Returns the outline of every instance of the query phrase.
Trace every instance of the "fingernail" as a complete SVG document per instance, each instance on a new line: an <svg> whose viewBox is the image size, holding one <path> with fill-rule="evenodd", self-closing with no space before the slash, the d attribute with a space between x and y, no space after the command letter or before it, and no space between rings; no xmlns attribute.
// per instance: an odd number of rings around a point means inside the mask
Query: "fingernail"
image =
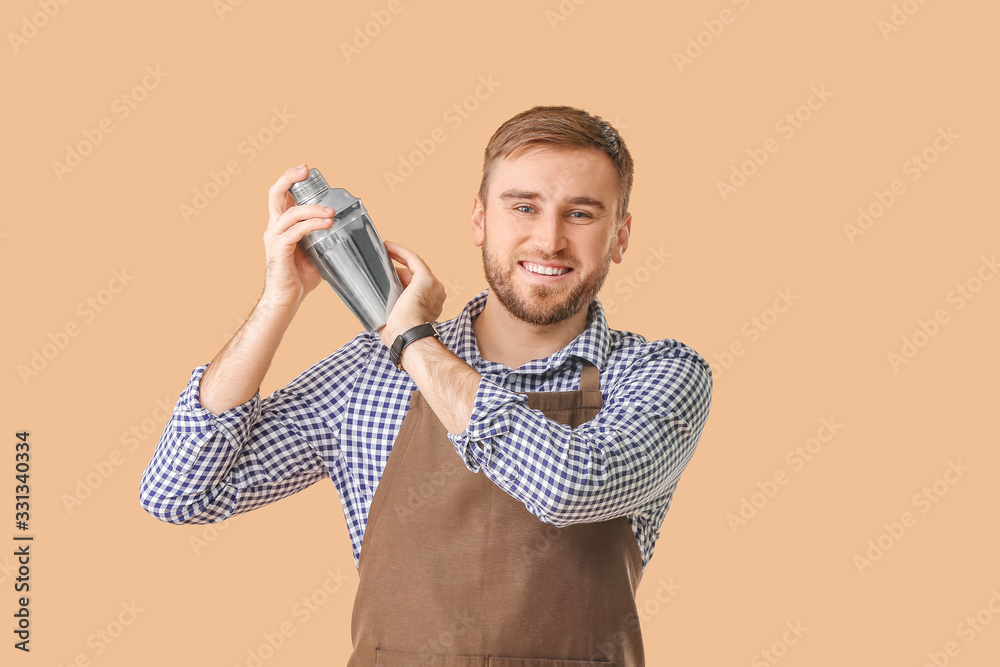
<svg viewBox="0 0 1000 667"><path fill-rule="evenodd" d="M294 168L296 171L300 171L304 170L305 166L305 163L304 163Z"/></svg>

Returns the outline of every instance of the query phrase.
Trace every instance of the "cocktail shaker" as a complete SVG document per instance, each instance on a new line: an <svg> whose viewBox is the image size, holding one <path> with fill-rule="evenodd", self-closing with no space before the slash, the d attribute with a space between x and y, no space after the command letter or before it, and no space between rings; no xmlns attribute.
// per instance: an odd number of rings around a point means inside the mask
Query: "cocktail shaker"
<svg viewBox="0 0 1000 667"><path fill-rule="evenodd" d="M318 169L312 168L307 178L292 185L289 191L297 205L316 204L336 209L332 227L307 233L299 242L299 246L309 258L318 271L368 331L376 330L385 324L389 312L403 289L395 269L367 211L360 200L342 188L330 188Z"/></svg>

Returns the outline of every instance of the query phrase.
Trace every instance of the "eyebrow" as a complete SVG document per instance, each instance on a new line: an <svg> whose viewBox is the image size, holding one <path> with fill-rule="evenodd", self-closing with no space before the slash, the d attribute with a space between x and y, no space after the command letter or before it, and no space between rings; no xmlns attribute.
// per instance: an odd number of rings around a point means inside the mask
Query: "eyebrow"
<svg viewBox="0 0 1000 667"><path fill-rule="evenodd" d="M499 194L500 201L517 200L538 200L542 198L539 192L509 190ZM584 196L577 196L564 201L568 203L576 205L589 206L596 208L602 211L606 211L606 207L600 200Z"/></svg>

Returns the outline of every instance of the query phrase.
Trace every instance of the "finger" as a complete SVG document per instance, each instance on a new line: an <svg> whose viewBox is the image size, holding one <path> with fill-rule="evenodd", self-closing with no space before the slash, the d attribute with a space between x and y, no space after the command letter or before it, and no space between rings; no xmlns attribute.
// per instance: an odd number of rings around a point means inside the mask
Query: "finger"
<svg viewBox="0 0 1000 667"><path fill-rule="evenodd" d="M408 286L412 279L412 272L408 269L404 267L395 267L398 275L400 279L401 284L404 289Z"/></svg>
<svg viewBox="0 0 1000 667"><path fill-rule="evenodd" d="M284 234L297 225L312 226L319 223L320 228L328 226L335 214L334 209L316 204L315 205L295 206L282 213L273 223L273 231L277 234ZM300 229L296 229L293 233L298 233Z"/></svg>
<svg viewBox="0 0 1000 667"><path fill-rule="evenodd" d="M297 167L293 167L289 169L273 184L269 190L268 199L270 219L275 219L285 211L289 206L290 195L288 193L290 186L295 183L304 180L309 174L308 165L304 164Z"/></svg>
<svg viewBox="0 0 1000 667"><path fill-rule="evenodd" d="M405 247L399 244L389 241L383 241L386 247L390 257L402 263L413 272L423 269L427 270L427 267L418 255Z"/></svg>

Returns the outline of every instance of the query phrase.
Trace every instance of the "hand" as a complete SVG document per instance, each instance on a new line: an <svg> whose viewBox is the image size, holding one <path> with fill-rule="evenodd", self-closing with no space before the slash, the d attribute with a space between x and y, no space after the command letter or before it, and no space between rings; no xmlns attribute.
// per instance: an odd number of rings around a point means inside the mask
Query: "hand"
<svg viewBox="0 0 1000 667"><path fill-rule="evenodd" d="M446 295L445 289L418 255L398 244L388 241L384 241L389 257L405 266L395 268L404 290L395 303L384 326L379 331L381 339L387 347L391 347L397 336L412 327L429 322L435 322L442 311Z"/></svg>
<svg viewBox="0 0 1000 667"><path fill-rule="evenodd" d="M270 217L267 228L263 235L265 249L266 267L264 293L262 297L270 304L282 307L295 307L322 281L322 277L296 243L308 233L330 227L333 221L334 209L319 205L296 206L288 190L293 183L304 180L310 172L305 164L288 170L270 187L268 200Z"/></svg>

